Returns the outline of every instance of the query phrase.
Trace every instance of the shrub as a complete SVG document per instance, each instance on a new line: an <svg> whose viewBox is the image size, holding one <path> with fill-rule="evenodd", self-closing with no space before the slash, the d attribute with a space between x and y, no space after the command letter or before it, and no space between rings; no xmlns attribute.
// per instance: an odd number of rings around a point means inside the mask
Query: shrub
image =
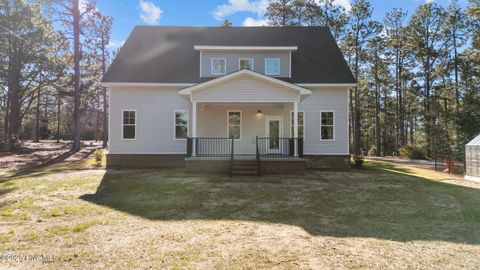
<svg viewBox="0 0 480 270"><path fill-rule="evenodd" d="M376 156L376 152L377 152L376 146L372 146L369 150L368 152L368 156Z"/></svg>
<svg viewBox="0 0 480 270"><path fill-rule="evenodd" d="M364 159L363 156L353 156L354 165L359 168L362 167L363 163L364 163Z"/></svg>
<svg viewBox="0 0 480 270"><path fill-rule="evenodd" d="M424 151L421 147L409 145L405 146L400 148L400 155L402 158L417 159L426 159L426 156Z"/></svg>
<svg viewBox="0 0 480 270"><path fill-rule="evenodd" d="M94 154L95 160L97 164L101 164L103 157L103 153L101 149L96 149Z"/></svg>

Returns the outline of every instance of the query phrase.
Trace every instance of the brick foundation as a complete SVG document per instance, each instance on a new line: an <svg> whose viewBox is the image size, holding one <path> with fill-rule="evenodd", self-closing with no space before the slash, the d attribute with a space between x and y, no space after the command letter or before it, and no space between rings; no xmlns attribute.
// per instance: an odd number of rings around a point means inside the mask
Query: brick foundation
<svg viewBox="0 0 480 270"><path fill-rule="evenodd" d="M337 168L349 168L351 163L350 160L350 156L346 155L305 155L306 163L306 168L316 169Z"/></svg>
<svg viewBox="0 0 480 270"><path fill-rule="evenodd" d="M167 167L185 167L184 157L186 156L182 154L178 155L168 155L146 154L107 154L107 168L121 167L124 168L144 168Z"/></svg>
<svg viewBox="0 0 480 270"><path fill-rule="evenodd" d="M167 167L185 167L188 172L217 173L230 173L231 167L231 163L230 159L185 159L185 155L167 155L145 154L107 154L107 168L119 167L126 168L144 168ZM350 165L350 157L346 155L344 156L315 156L309 155L302 159L262 159L260 162L260 174L302 174L306 169L315 168L313 169L330 168L348 168Z"/></svg>

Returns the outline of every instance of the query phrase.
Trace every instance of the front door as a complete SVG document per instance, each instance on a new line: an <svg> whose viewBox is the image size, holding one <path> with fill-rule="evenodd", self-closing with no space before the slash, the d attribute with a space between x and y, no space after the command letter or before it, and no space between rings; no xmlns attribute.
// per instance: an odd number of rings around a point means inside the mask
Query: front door
<svg viewBox="0 0 480 270"><path fill-rule="evenodd" d="M267 144L267 151L271 153L276 153L280 152L281 146L281 141L280 139L283 135L283 118L278 116L268 116L270 117L266 117L266 137L269 138Z"/></svg>

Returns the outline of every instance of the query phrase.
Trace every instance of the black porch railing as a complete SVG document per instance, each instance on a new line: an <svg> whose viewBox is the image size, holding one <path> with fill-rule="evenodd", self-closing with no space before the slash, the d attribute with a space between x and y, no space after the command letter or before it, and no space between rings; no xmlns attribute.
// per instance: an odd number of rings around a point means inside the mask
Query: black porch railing
<svg viewBox="0 0 480 270"><path fill-rule="evenodd" d="M197 156L198 157L229 157L233 160L234 152L234 147L235 141L233 138L195 137L197 138L187 137L187 157ZM266 137L256 137L255 150L257 159L264 157L286 158L295 156L295 143L297 143L297 151L298 157L303 157L303 138L288 138Z"/></svg>
<svg viewBox="0 0 480 270"><path fill-rule="evenodd" d="M229 157L233 158L234 150L234 138L200 138L195 138L187 137L187 157L193 156L193 150L195 146L195 156L200 157Z"/></svg>
<svg viewBox="0 0 480 270"><path fill-rule="evenodd" d="M257 158L264 157L295 157L295 144L297 141L297 151L298 157L303 157L303 138L288 138L266 137L256 137L256 152Z"/></svg>

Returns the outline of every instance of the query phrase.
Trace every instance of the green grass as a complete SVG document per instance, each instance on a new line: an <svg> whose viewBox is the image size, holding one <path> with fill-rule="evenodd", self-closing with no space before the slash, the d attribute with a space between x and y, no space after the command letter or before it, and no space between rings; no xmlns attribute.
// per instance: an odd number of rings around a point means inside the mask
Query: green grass
<svg viewBox="0 0 480 270"><path fill-rule="evenodd" d="M480 246L480 189L446 183L447 175L416 168L375 161L365 161L365 168L340 171L312 170L301 176L266 176L246 182L232 182L230 177L188 174L179 169L157 170L73 170L60 171L44 168L0 180L0 190L4 191L0 200L0 251L13 250L21 251L38 250L48 254L49 249L61 250L60 261L65 263L51 268L67 268L69 262L74 260L77 266L87 268L86 264L103 260L88 246L98 245L97 251L104 248L112 259L96 268L148 268L149 264L143 265L136 252L146 252L151 264L167 268L296 268L302 253L312 251L330 254L322 248L333 246L339 250L333 254L350 254L350 247L356 246L366 250L368 254L377 254L378 250L393 243L407 244L413 240L431 244L430 249L447 245L455 255L468 246ZM351 267L378 268L389 264L370 264L376 259L368 258L356 261L347 256L337 255ZM422 252L420 248L399 246L405 253L414 248L416 256ZM378 239L380 247L372 248L365 239ZM211 248L235 245L229 249L207 253ZM302 243L294 228L299 228L306 240ZM211 258L213 265L197 264ZM462 257L455 260L457 264L468 260ZM383 253L379 253L376 260L382 260ZM284 247L275 254L277 245ZM444 254L438 252L438 258L445 258ZM271 241L269 246L261 241ZM423 268L413 264L411 268ZM297 254L289 248L302 252ZM111 244L119 247L110 249ZM326 241L336 241L333 245Z"/></svg>
<svg viewBox="0 0 480 270"><path fill-rule="evenodd" d="M310 171L302 178L284 176L274 177L281 183L269 183L257 182L241 183L221 182L230 179L220 177L213 182L211 178L216 176L199 177L162 171L126 171L107 173L102 180L96 194L81 197L87 201L134 215L154 220L241 220L294 225L302 227L311 234L346 237L371 237L401 241L418 240L438 240L473 243L480 243L480 208L480 191L476 189L428 180L416 171L381 162L368 162L363 170L353 170L349 172L334 172Z"/></svg>

